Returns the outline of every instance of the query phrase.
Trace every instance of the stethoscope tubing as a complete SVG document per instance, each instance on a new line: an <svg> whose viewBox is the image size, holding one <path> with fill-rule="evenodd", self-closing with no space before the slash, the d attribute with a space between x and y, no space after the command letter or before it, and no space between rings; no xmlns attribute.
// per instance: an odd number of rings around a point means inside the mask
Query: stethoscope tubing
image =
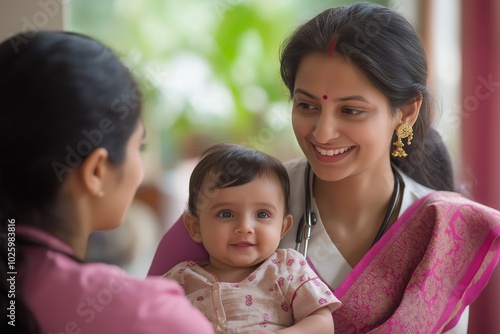
<svg viewBox="0 0 500 334"><path fill-rule="evenodd" d="M315 213L311 209L311 189L310 185L311 169L311 165L307 162L304 175L305 212L299 222L296 238L296 245L295 250L302 253L307 258L309 243L313 226L316 224L317 220ZM400 196L401 188L401 177L395 168L393 168L394 178L394 190L391 197L389 209L375 238L371 247L382 237L395 210ZM301 247L303 242L305 246Z"/></svg>

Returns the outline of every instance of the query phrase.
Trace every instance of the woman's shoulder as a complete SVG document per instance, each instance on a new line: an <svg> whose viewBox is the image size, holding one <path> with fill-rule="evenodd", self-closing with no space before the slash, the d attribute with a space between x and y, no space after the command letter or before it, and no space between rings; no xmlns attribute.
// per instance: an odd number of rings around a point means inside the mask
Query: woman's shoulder
<svg viewBox="0 0 500 334"><path fill-rule="evenodd" d="M435 190L427 187L419 183L406 174L401 170L395 166L393 166L398 172L402 179L405 187L405 192L407 192L411 194L415 199L419 199L435 191Z"/></svg>
<svg viewBox="0 0 500 334"><path fill-rule="evenodd" d="M488 230L495 230L500 231L500 211L475 201L461 194L455 192L441 191L435 191L422 198L420 202L415 204L414 210L408 210L413 211L420 215L425 214L438 217L449 217L445 221L451 220L455 221L457 219L467 224L472 228L480 228L487 226Z"/></svg>
<svg viewBox="0 0 500 334"><path fill-rule="evenodd" d="M136 278L125 274L120 268L104 265L96 265L93 271L103 277L101 281L97 286L101 287L97 294L109 291L108 295L115 305L107 313L108 321L123 319L124 323L129 323L122 326L122 332L135 333L156 333L160 326L176 333L192 333L196 332L207 333L211 332L211 326L205 320L202 314L197 311L185 297L183 290L177 282L159 277Z"/></svg>
<svg viewBox="0 0 500 334"><path fill-rule="evenodd" d="M118 266L99 263L81 263L75 262L58 266L59 258L54 261L48 260L44 265L44 276L30 277L26 284L32 287L29 299L30 305L40 320L43 330L57 332L65 328L70 318L72 328L79 328L86 332L156 333L160 327L165 328L174 328L174 332L183 333L199 332L204 333L211 333L211 327L204 322L204 318L191 304L185 297L182 289L176 282L158 277L137 278L128 275ZM51 300L51 309L46 307L46 300ZM197 319L192 324L190 319Z"/></svg>
<svg viewBox="0 0 500 334"><path fill-rule="evenodd" d="M451 205L458 206L475 208L479 210L490 212L494 215L500 215L499 211L491 207L487 206L472 199L471 199L464 195L456 192L442 191L435 191L426 196L425 201L427 204L438 205Z"/></svg>
<svg viewBox="0 0 500 334"><path fill-rule="evenodd" d="M152 276L144 278L140 278L129 275L118 266L101 263L89 263L83 265L79 276L82 277L82 281L89 280L93 280L93 284L96 288L112 284L119 285L125 288L130 285L131 289L127 289L126 293L140 295L137 290L143 290L143 293L148 291L152 292L162 290L167 290L174 293L178 290L181 291L180 287L176 284L169 283L172 281L166 281L156 276Z"/></svg>
<svg viewBox="0 0 500 334"><path fill-rule="evenodd" d="M291 160L290 160L284 163L284 165L290 177L291 178L296 175L302 175L305 169L307 163L307 159L305 157L302 157Z"/></svg>
<svg viewBox="0 0 500 334"><path fill-rule="evenodd" d="M118 266L101 263L76 263L72 266L67 266L56 271L57 275L60 279L59 283L72 287L73 291L79 291L83 295L101 294L106 295L111 299L133 302L137 305L150 299L155 299L163 297L167 299L182 295L182 288L176 283L172 281L153 276L145 278L141 278L130 276Z"/></svg>
<svg viewBox="0 0 500 334"><path fill-rule="evenodd" d="M130 320L130 324L122 328L122 332L135 333L157 333L160 327L164 328L176 333L211 333L211 326L200 312L192 306L191 302L185 297L184 292L180 285L175 281L159 277L136 278L123 274L117 277L120 271L112 274L116 290L114 304L118 312L110 311L110 318L117 320L124 317ZM111 286L111 282L107 285Z"/></svg>
<svg viewBox="0 0 500 334"><path fill-rule="evenodd" d="M304 196L304 173L306 169L307 164L307 160L305 157L301 157L285 162L284 165L288 173L290 181L290 202L293 203L291 208L294 218L296 213L294 211L298 208L296 203L300 203Z"/></svg>

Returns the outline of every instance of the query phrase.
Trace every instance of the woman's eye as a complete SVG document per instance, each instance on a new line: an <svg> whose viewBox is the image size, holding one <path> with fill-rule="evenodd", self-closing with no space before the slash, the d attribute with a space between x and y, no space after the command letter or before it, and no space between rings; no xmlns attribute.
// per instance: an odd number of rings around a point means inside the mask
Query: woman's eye
<svg viewBox="0 0 500 334"><path fill-rule="evenodd" d="M260 219L263 219L270 218L270 214L266 211L259 211L258 213L257 211L256 217Z"/></svg>
<svg viewBox="0 0 500 334"><path fill-rule="evenodd" d="M298 109L307 110L313 110L318 109L315 106L309 103L303 102L297 102L297 107Z"/></svg>
<svg viewBox="0 0 500 334"><path fill-rule="evenodd" d="M350 108L343 108L342 111L342 113L350 115L355 116L361 115L363 113L362 111Z"/></svg>
<svg viewBox="0 0 500 334"><path fill-rule="evenodd" d="M221 218L232 218L233 216L233 214L229 211L223 211L219 212L217 216Z"/></svg>

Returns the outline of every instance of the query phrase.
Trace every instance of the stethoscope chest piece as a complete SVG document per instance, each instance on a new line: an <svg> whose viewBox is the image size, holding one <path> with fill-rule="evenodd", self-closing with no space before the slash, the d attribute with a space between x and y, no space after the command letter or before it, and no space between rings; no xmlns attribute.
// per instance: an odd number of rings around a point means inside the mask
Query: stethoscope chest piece
<svg viewBox="0 0 500 334"><path fill-rule="evenodd" d="M307 256L309 240L311 236L312 226L317 223L317 218L315 213L311 209L311 194L309 182L310 182L310 175L311 167L308 162L305 171L304 180L305 192L304 190L305 198L305 212L300 221L298 227L296 238L296 245L295 249L300 252L306 257ZM302 241L304 241L304 245L302 251L301 250Z"/></svg>

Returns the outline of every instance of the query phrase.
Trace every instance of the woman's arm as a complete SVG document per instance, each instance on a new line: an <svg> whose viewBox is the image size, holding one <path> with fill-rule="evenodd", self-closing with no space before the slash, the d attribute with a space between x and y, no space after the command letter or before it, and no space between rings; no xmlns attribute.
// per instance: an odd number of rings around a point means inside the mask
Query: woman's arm
<svg viewBox="0 0 500 334"><path fill-rule="evenodd" d="M198 261L208 260L208 255L203 245L193 241L184 225L182 215L169 230L164 235L158 246L147 276L162 275L164 274L178 263L189 260Z"/></svg>
<svg viewBox="0 0 500 334"><path fill-rule="evenodd" d="M245 334L262 334L266 333L285 334L301 334L305 333L312 334L334 334L334 324L332 315L328 307L323 307L318 309L292 326L284 329L279 330L275 332L265 331L253 331L243 333Z"/></svg>

